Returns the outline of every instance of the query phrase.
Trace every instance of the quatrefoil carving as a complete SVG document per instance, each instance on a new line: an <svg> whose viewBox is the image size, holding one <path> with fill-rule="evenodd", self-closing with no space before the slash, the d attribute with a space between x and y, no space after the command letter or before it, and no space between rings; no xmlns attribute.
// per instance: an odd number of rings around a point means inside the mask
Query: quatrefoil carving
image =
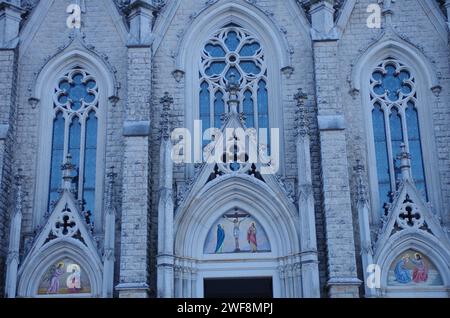
<svg viewBox="0 0 450 318"><path fill-rule="evenodd" d="M419 210L419 208L415 204L408 202L402 206L397 216L397 222L400 227L404 229L417 229L421 228L424 224L424 220L422 215Z"/></svg>
<svg viewBox="0 0 450 318"><path fill-rule="evenodd" d="M53 233L58 237L70 237L74 236L77 232L78 230L78 226L72 213L70 209L66 208L62 211L62 213L58 215L52 227Z"/></svg>

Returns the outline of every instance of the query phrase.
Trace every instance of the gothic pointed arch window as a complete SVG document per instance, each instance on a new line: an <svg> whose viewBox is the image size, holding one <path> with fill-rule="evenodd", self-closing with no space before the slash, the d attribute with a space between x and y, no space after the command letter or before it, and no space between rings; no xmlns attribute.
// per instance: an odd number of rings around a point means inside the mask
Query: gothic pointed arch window
<svg viewBox="0 0 450 318"><path fill-rule="evenodd" d="M202 123L202 131L205 132L209 128L221 128L221 116L229 111L228 106L228 95L226 91L227 84L238 83L240 88L239 99L239 112L244 114L247 128L254 128L263 133L260 137L267 139L259 141L269 145L269 95L270 83L268 79L268 69L265 58L264 48L259 40L250 32L237 24L232 23L225 26L213 34L205 43L202 48L199 69L199 118Z"/></svg>
<svg viewBox="0 0 450 318"><path fill-rule="evenodd" d="M98 151L99 126L101 108L99 104L99 87L95 77L82 67L76 66L65 72L56 82L52 94L52 108L50 115L53 119L51 129L50 172L48 184L47 208L49 211L59 198L59 193L62 177L61 166L69 153L76 170L73 181L73 189L75 197L80 203L87 222L93 225L94 215L96 207L96 194Z"/></svg>
<svg viewBox="0 0 450 318"><path fill-rule="evenodd" d="M389 57L378 64L371 74L370 83L370 96L374 149L376 160L376 169L378 184L379 206L382 210L384 203L390 202L390 193L396 190L400 169L400 160L396 157L400 154L402 144L405 144L407 152L411 154L411 171L416 187L421 193L424 199L428 201L428 191L424 167L423 150L418 108L419 100L417 86L417 81L412 70L397 59Z"/></svg>

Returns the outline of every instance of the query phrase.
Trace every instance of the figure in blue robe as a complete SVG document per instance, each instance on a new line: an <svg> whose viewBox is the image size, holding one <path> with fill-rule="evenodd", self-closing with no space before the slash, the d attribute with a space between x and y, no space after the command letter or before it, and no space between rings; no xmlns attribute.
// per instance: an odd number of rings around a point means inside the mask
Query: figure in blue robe
<svg viewBox="0 0 450 318"><path fill-rule="evenodd" d="M396 281L400 283L405 284L409 283L413 280L412 279L410 271L406 266L408 262L409 259L407 257L403 257L397 264L395 267L394 273L396 278Z"/></svg>
<svg viewBox="0 0 450 318"><path fill-rule="evenodd" d="M217 227L217 241L216 246L215 253L221 253L223 252L223 248L225 237L225 232L221 224L218 224Z"/></svg>

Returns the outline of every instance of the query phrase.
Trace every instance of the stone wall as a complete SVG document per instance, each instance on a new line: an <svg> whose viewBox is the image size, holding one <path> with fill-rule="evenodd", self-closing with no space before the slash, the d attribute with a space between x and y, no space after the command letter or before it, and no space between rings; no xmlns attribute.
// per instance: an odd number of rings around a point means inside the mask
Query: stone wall
<svg viewBox="0 0 450 318"><path fill-rule="evenodd" d="M14 132L16 121L16 91L15 87L17 80L17 50L0 50L0 298L3 294L4 290L4 281L6 270L5 266L8 248L9 224L9 217L12 205L13 185L13 176L17 171L14 170L13 159Z"/></svg>

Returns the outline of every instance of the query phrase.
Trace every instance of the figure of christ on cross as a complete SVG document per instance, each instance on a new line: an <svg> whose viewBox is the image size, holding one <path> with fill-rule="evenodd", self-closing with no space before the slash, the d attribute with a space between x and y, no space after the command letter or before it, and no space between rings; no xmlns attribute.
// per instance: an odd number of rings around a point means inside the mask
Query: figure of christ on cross
<svg viewBox="0 0 450 318"><path fill-rule="evenodd" d="M225 214L223 215L224 219L225 219L230 222L233 223L233 234L235 241L235 248L234 252L240 252L239 240L240 232L240 225L243 221L249 217L250 217L250 214L243 212L239 213L237 209L236 208L234 213Z"/></svg>

